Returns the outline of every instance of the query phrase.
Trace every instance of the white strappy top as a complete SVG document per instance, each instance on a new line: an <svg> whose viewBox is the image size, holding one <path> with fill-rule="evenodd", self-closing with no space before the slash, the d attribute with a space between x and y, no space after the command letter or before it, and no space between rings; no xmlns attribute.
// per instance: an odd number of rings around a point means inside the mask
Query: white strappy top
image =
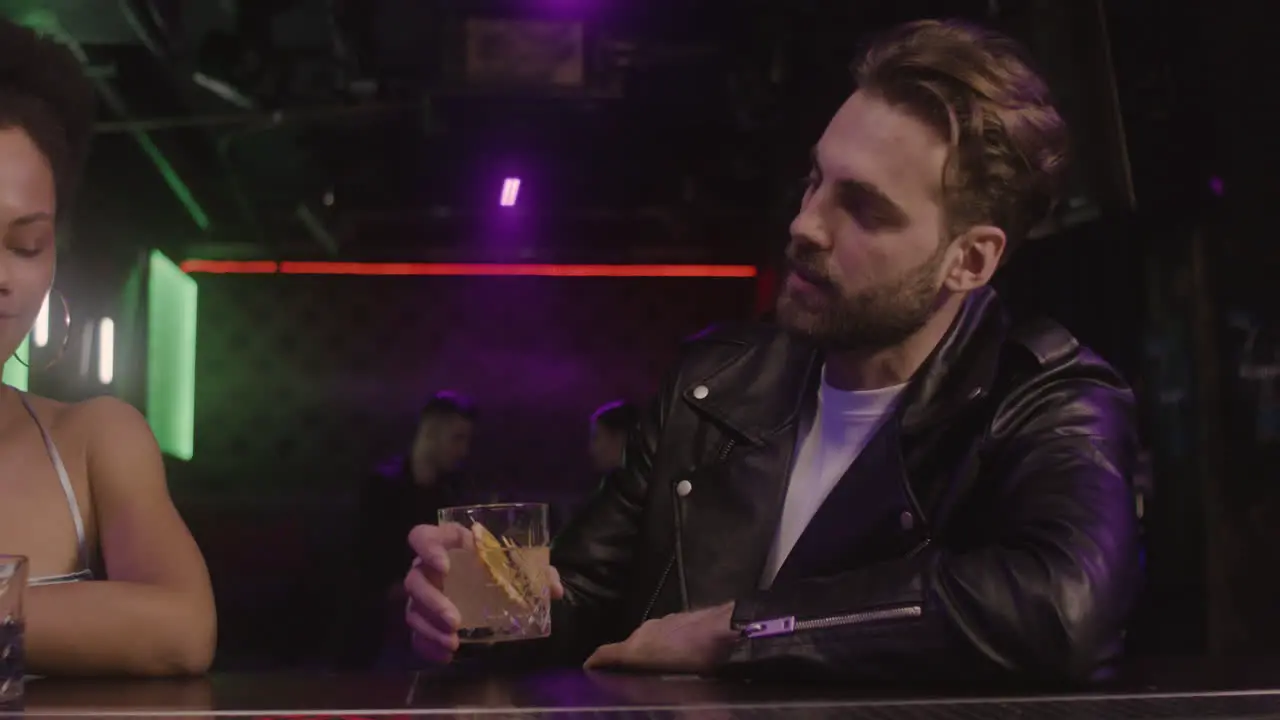
<svg viewBox="0 0 1280 720"><path fill-rule="evenodd" d="M25 393L19 393L22 404L35 423L40 432L48 455L63 489L72 518L77 537L78 557L78 568L75 572L59 575L30 578L29 585L34 586L76 582L90 580L94 578L83 520L76 495L65 466L49 432L44 426L29 401Z"/></svg>

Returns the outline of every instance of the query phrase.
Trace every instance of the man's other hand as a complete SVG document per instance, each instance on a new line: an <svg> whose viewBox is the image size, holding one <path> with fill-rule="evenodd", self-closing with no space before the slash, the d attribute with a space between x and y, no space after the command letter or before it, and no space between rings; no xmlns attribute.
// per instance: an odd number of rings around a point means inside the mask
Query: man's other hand
<svg viewBox="0 0 1280 720"><path fill-rule="evenodd" d="M645 622L623 642L599 647L583 666L589 669L613 668L680 673L706 673L714 670L727 660L740 634L730 628L734 604L729 603L706 609L670 615Z"/></svg>

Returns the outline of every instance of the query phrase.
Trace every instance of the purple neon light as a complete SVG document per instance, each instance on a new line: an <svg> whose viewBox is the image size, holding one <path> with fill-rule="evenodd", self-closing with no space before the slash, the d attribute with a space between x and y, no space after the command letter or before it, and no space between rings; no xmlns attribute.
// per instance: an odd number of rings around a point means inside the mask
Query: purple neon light
<svg viewBox="0 0 1280 720"><path fill-rule="evenodd" d="M515 205L517 200L520 188L521 182L520 178L506 178L503 184L500 199L500 205L504 207L511 207Z"/></svg>

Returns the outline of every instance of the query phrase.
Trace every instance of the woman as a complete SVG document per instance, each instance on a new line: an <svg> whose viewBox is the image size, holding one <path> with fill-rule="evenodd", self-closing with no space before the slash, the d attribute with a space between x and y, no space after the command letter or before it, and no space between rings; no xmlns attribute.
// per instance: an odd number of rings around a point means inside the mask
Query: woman
<svg viewBox="0 0 1280 720"><path fill-rule="evenodd" d="M153 676L203 673L211 663L215 642L215 609L205 561L168 495L160 454L145 419L127 404L106 396L71 406L0 385L0 552L28 556L32 580L25 605L27 666L30 672L55 675L120 674ZM92 127L93 92L75 59L66 49L19 26L0 19L0 353L9 358L27 335L53 281L56 255L55 220L76 183Z"/></svg>

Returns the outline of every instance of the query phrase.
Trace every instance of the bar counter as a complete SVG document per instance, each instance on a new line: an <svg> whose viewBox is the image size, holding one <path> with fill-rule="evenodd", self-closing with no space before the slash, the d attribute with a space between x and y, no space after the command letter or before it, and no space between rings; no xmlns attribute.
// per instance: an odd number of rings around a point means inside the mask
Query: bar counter
<svg viewBox="0 0 1280 720"><path fill-rule="evenodd" d="M980 720L1078 718L1280 718L1280 664L1254 661L1231 667L1194 662L1164 662L1129 673L1124 680L1084 692L985 694L973 691L924 692L759 682L745 683L680 676L654 676L560 671L496 677L453 672L394 675L300 674L214 675L206 678L164 681L38 679L28 683L23 710L0 711L0 717L84 718L198 718L203 717L306 718L672 718L696 717L720 720L790 718L873 718L877 720Z"/></svg>

